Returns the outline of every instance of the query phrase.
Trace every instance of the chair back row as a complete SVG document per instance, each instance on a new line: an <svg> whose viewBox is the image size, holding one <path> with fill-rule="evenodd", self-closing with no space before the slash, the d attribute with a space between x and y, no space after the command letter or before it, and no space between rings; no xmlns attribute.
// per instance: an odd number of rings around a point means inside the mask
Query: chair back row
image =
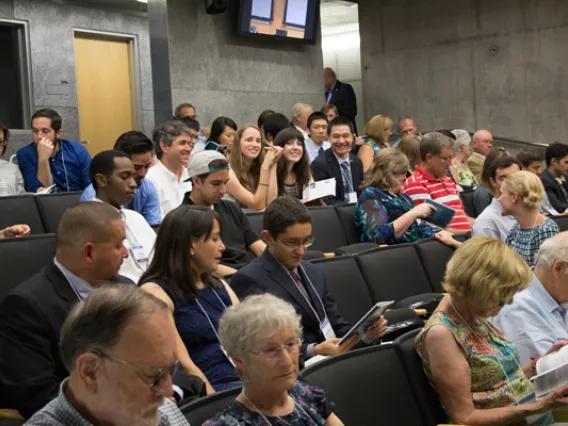
<svg viewBox="0 0 568 426"><path fill-rule="evenodd" d="M60 221L66 209L78 203L82 192L66 192L62 193L40 195L26 194L2 197L0 197L0 230L15 224L26 224L30 226L32 235L51 233L56 233Z"/></svg>

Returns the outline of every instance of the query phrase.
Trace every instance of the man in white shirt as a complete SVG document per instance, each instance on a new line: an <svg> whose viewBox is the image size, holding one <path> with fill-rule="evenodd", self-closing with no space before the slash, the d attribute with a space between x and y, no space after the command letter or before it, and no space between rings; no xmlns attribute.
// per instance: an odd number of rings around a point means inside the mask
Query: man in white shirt
<svg viewBox="0 0 568 426"><path fill-rule="evenodd" d="M123 260L119 273L137 283L141 275L145 272L153 254L156 234L141 214L133 210L124 209L120 206L129 204L132 200L137 186L135 178L136 172L133 164L128 155L120 151L110 151L102 151L94 157L90 166L90 173L91 181L96 192L96 197L92 200L109 204L120 212L125 224L126 238L123 243L130 255Z"/></svg>
<svg viewBox="0 0 568 426"><path fill-rule="evenodd" d="M154 130L152 135L156 153L159 160L147 173L146 178L152 182L157 190L160 203L162 219L172 210L176 208L181 204L185 194L191 191L191 182L185 182L189 177L186 169L192 149L197 138L197 132L178 120L171 120L158 125Z"/></svg>
<svg viewBox="0 0 568 426"><path fill-rule="evenodd" d="M299 103L294 105L293 110L292 119L291 124L298 130L303 134L305 140L309 137L308 132L308 118L313 112L313 108L307 104Z"/></svg>
<svg viewBox="0 0 568 426"><path fill-rule="evenodd" d="M309 116L307 125L309 136L305 141L305 147L309 157L309 163L311 164L316 157L332 146L327 140L327 130L328 124L326 115L321 112L314 112Z"/></svg>
<svg viewBox="0 0 568 426"><path fill-rule="evenodd" d="M484 209L474 222L472 229L472 236L479 236L484 235L505 241L510 230L517 221L511 216L503 216L502 213L501 203L497 200L501 195L500 188L505 178L514 172L521 170L521 166L517 160L510 156L499 157L494 161L489 170L489 181L495 191L495 195L490 205Z"/></svg>

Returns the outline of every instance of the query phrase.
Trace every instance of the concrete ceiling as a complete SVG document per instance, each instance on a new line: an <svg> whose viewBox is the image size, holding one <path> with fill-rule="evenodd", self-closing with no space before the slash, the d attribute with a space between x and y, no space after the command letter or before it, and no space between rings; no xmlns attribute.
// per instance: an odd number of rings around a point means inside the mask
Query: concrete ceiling
<svg viewBox="0 0 568 426"><path fill-rule="evenodd" d="M320 7L321 15L322 35L337 33L352 30L358 30L358 7L357 3L339 0L323 0Z"/></svg>

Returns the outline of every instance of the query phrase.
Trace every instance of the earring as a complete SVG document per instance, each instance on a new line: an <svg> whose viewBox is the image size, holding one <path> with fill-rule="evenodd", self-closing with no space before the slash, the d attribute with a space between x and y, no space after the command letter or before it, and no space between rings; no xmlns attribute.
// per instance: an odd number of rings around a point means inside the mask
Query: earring
<svg viewBox="0 0 568 426"><path fill-rule="evenodd" d="M240 379L243 385L243 386L247 385L250 381L247 376L243 374L244 375L241 375Z"/></svg>

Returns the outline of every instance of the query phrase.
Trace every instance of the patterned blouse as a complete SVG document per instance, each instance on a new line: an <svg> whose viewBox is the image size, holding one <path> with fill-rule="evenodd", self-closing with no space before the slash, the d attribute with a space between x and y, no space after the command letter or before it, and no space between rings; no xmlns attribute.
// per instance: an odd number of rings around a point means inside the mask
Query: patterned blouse
<svg viewBox="0 0 568 426"><path fill-rule="evenodd" d="M289 392L295 403L295 408L293 412L286 416L276 417L266 416L271 425L280 425L287 424L293 426L325 426L327 423L327 419L333 412L334 408L334 404L328 400L325 393L322 389L302 383L298 381ZM223 412L219 413L212 419L204 423L203 426L266 426L266 421L259 413L251 411L237 401L233 401L229 405Z"/></svg>
<svg viewBox="0 0 568 426"><path fill-rule="evenodd" d="M458 318L441 311L435 311L415 340L416 349L422 360L423 367L430 383L434 387L429 363L425 356L424 337L427 331L435 325L441 325L449 328L457 342L466 354L471 373L471 390L474 407L478 409L486 409L513 406L519 401L533 393L533 387L519 366L520 360L514 344L507 340L500 330L487 320L471 326L475 334L472 333L471 329ZM534 425L543 426L553 424L553 417L549 413L541 416ZM525 420L508 426L515 426L528 425Z"/></svg>
<svg viewBox="0 0 568 426"><path fill-rule="evenodd" d="M558 225L551 219L546 219L542 224L530 229L521 229L519 224L515 223L507 236L506 243L510 246L532 267L535 265L536 255L542 243L547 239L559 233L560 231Z"/></svg>
<svg viewBox="0 0 568 426"><path fill-rule="evenodd" d="M456 170L458 177L458 182L455 182L460 185L472 187L479 185L478 184L477 180L473 174L469 169L466 164L463 169L457 162L453 161L452 164Z"/></svg>
<svg viewBox="0 0 568 426"><path fill-rule="evenodd" d="M355 224L361 237L361 242L374 242L378 244L387 244L391 245L403 243L408 243L416 241L420 239L428 238L440 231L420 219L415 221L403 235L398 238L396 237L393 222L400 217L415 207L411 199L407 195L400 193L396 195L386 192L374 186L371 186L364 189L359 198L355 210Z"/></svg>

